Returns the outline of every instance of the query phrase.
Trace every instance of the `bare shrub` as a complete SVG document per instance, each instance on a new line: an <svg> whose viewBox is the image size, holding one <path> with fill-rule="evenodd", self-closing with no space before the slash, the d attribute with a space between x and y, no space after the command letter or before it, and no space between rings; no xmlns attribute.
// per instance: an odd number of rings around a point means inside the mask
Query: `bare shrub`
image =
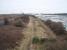
<svg viewBox="0 0 67 50"><path fill-rule="evenodd" d="M46 43L44 42L47 41L47 39L45 38L41 38L40 40L40 44Z"/></svg>
<svg viewBox="0 0 67 50"><path fill-rule="evenodd" d="M64 34L66 32L65 29L65 28L61 22L54 22L50 20L46 20L48 21L45 21L45 24L52 29L55 33L59 35L60 34Z"/></svg>
<svg viewBox="0 0 67 50"><path fill-rule="evenodd" d="M4 18L4 24L7 25L9 24L9 22L7 18Z"/></svg>
<svg viewBox="0 0 67 50"><path fill-rule="evenodd" d="M23 14L21 18L24 23L28 24L30 19L29 20L29 15Z"/></svg>
<svg viewBox="0 0 67 50"><path fill-rule="evenodd" d="M23 25L21 21L19 20L15 22L15 26L18 27L22 27Z"/></svg>
<svg viewBox="0 0 67 50"><path fill-rule="evenodd" d="M25 14L26 15L22 15L21 17L16 18L13 24L18 27L23 27L27 26L27 23L28 25L30 18L29 20L29 16Z"/></svg>

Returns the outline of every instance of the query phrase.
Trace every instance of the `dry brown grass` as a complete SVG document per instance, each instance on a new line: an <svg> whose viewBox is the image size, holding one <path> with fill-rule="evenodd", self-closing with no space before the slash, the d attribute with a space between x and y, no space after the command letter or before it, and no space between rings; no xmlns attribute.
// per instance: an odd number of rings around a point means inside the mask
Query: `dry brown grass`
<svg viewBox="0 0 67 50"><path fill-rule="evenodd" d="M49 40L45 42L44 41L44 45L42 45L43 50L67 50L67 34L65 29L62 23L60 22L54 22L50 20L46 20L48 21L43 21L54 33L55 35L56 33L56 41Z"/></svg>
<svg viewBox="0 0 67 50"><path fill-rule="evenodd" d="M10 25L0 28L0 50L6 50L8 48L13 48L17 45L18 45L20 41L23 37L22 30L22 28L18 28L13 26L8 26Z"/></svg>
<svg viewBox="0 0 67 50"><path fill-rule="evenodd" d="M10 24L6 25L4 25L1 27L0 28L0 50L7 50L8 48L8 50L12 48L16 48L14 47L19 46L20 41L23 40L24 36L22 32L23 32L23 30L27 25L29 22L29 17L27 16L28 17L24 17L21 19L20 16L17 16L13 17L15 16L11 17L12 15L11 16L7 15L7 16L4 16L0 17L0 19L2 19L3 21L4 17L6 17L8 20L13 19L15 20L9 21ZM25 27L16 27L14 24L16 23L12 23L16 21L16 19L19 20L20 18L22 23L24 22L25 23ZM19 19L18 19L18 18L19 18Z"/></svg>

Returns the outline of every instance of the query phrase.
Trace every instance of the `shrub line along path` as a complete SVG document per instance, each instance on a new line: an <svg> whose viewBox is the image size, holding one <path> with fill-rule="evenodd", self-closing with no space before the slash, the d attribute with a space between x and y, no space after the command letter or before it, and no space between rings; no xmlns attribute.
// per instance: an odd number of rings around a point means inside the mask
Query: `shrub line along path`
<svg viewBox="0 0 67 50"><path fill-rule="evenodd" d="M28 26L27 24L27 28L24 29L23 34L24 34L24 38L21 42L20 46L16 48L18 49L15 50L34 50L31 45L32 44L31 41L32 43L32 39L35 35L36 36L39 38L46 38L51 37L55 38L55 37L52 31L45 25L43 24L45 23L41 23L43 22L39 19L29 16L30 20Z"/></svg>

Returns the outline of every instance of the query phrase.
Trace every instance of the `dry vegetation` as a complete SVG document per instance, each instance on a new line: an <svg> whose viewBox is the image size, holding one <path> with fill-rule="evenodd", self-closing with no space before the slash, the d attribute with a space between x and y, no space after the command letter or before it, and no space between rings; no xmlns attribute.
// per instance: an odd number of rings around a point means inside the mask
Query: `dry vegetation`
<svg viewBox="0 0 67 50"><path fill-rule="evenodd" d="M48 21L43 21L54 33L56 36L57 37L55 41L52 41L51 39L44 42L44 49L49 50L67 50L67 32L64 27L62 23L60 22L54 22L50 20L46 20Z"/></svg>
<svg viewBox="0 0 67 50"><path fill-rule="evenodd" d="M3 28L0 28L0 50L6 50L8 48L14 48L17 44L18 46L19 39L20 41L22 37L23 39L22 28L18 28L13 26L7 26Z"/></svg>
<svg viewBox="0 0 67 50"><path fill-rule="evenodd" d="M66 31L65 28L61 22L54 22L50 20L46 20L48 21L45 21L45 23L50 29L51 27L51 31L52 29L54 33L55 31L56 35L62 34L65 34Z"/></svg>
<svg viewBox="0 0 67 50"><path fill-rule="evenodd" d="M4 22L5 24L2 27L0 27L0 50L7 50L8 49L8 50L12 48L15 48L15 46L19 46L20 41L24 38L23 29L27 26L28 23L29 23L29 15L24 15L24 14L23 15L16 15L16 16L15 15L13 15L14 17L8 17L9 15L8 14L6 18L3 17L2 19L4 19ZM62 23L61 22L53 22L53 21L50 21L51 20L43 21L45 25L46 24L54 33L56 35L57 38L56 39L48 39L48 38L38 38L38 37L34 37L34 38L32 38L32 43L36 45L40 48L38 50L67 50L67 34L66 35L67 31L65 29ZM12 20L9 20L9 19L12 19ZM5 15L4 16L5 16ZM17 16L17 17L16 17ZM7 17L8 17L8 18ZM36 18L36 17L35 18ZM32 20L31 20L32 21ZM32 26L31 26L32 27ZM38 29L38 28L37 28ZM29 29L28 29L29 30ZM30 31L29 32L30 32ZM31 31L32 32L32 31ZM39 34L38 34L39 35ZM33 35L32 35L33 36ZM35 47L36 47L36 46Z"/></svg>
<svg viewBox="0 0 67 50"><path fill-rule="evenodd" d="M14 19L14 20L10 22L9 20L12 18L8 18L11 16L7 15L9 17L7 18L6 16L1 19L4 20L4 24L1 28L0 26L0 50L5 50L13 48L16 46L19 46L20 41L22 40L24 36L22 32L23 32L23 30L26 26L29 22L29 17L28 16L24 16L14 17L13 15L12 19ZM20 22L19 23L15 23L17 20L18 22L20 18ZM18 24L19 24L19 26L15 26ZM24 26L25 26L25 27L21 27ZM2 16L1 15L1 17L2 17ZM6 18L5 19L5 17L6 17ZM22 18L22 19L21 20L21 18Z"/></svg>

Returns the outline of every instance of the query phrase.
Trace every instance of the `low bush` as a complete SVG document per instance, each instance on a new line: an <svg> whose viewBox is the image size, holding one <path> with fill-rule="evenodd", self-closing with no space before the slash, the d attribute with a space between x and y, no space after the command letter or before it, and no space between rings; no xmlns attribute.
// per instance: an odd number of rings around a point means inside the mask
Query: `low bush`
<svg viewBox="0 0 67 50"><path fill-rule="evenodd" d="M65 28L61 22L54 22L50 20L46 20L48 21L45 21L45 24L50 28L52 28L50 29L56 33L56 35L64 34L66 32Z"/></svg>
<svg viewBox="0 0 67 50"><path fill-rule="evenodd" d="M45 38L40 38L40 44L46 43L45 42L49 39Z"/></svg>
<svg viewBox="0 0 67 50"><path fill-rule="evenodd" d="M8 25L9 23L8 19L6 18L4 18L4 25Z"/></svg>
<svg viewBox="0 0 67 50"><path fill-rule="evenodd" d="M39 38L37 37L33 37L32 42L34 44L40 43L39 42Z"/></svg>
<svg viewBox="0 0 67 50"><path fill-rule="evenodd" d="M56 42L58 40L54 38L50 38L46 41L52 42Z"/></svg>
<svg viewBox="0 0 67 50"><path fill-rule="evenodd" d="M15 26L18 27L22 27L23 25L21 21L19 20L15 22Z"/></svg>
<svg viewBox="0 0 67 50"><path fill-rule="evenodd" d="M32 42L34 44L43 44L49 40L47 38L43 38L33 37Z"/></svg>
<svg viewBox="0 0 67 50"><path fill-rule="evenodd" d="M22 21L27 24L28 24L30 19L29 16L30 15L24 14L21 16Z"/></svg>

